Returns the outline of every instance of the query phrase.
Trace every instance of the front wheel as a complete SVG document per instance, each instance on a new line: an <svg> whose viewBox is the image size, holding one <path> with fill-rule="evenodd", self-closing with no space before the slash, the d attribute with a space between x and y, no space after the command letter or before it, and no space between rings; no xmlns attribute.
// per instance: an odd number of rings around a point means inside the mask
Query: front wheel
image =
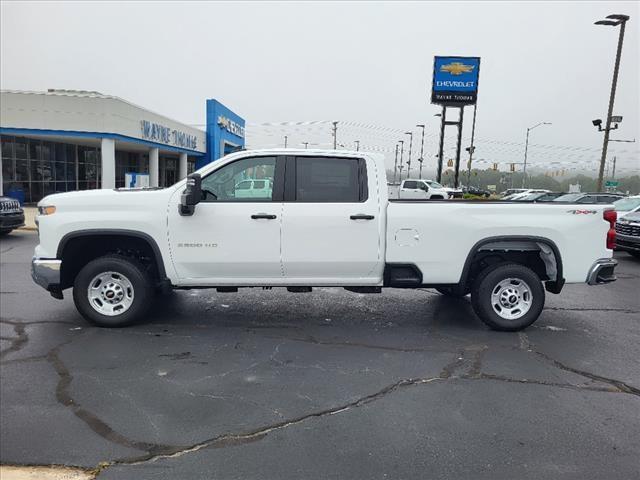
<svg viewBox="0 0 640 480"><path fill-rule="evenodd" d="M144 315L150 305L153 294L153 285L143 265L134 259L118 255L107 255L91 261L80 270L74 282L73 296L76 307L86 320L97 326L104 327L122 327L130 324Z"/></svg>
<svg viewBox="0 0 640 480"><path fill-rule="evenodd" d="M537 274L527 267L519 264L508 263L486 268L474 281L471 298L474 310L480 319L492 329L504 331L516 331L524 329L536 321L542 311L545 301L545 292L541 281Z"/></svg>

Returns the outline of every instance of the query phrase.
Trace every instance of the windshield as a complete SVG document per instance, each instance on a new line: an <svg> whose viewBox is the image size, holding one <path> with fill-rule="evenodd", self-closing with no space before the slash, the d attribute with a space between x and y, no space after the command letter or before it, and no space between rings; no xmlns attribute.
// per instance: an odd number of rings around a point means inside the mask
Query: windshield
<svg viewBox="0 0 640 480"><path fill-rule="evenodd" d="M426 180L425 182L431 187L438 189L440 189L444 188L442 185L434 181Z"/></svg>
<svg viewBox="0 0 640 480"><path fill-rule="evenodd" d="M578 199L584 195L585 194L579 193L573 193L569 194L563 195L555 199L554 200L554 201L559 202L572 202Z"/></svg>
<svg viewBox="0 0 640 480"><path fill-rule="evenodd" d="M623 212L627 212L633 210L639 206L640 206L640 197L630 198L623 198L619 200L614 201L613 204L616 211Z"/></svg>

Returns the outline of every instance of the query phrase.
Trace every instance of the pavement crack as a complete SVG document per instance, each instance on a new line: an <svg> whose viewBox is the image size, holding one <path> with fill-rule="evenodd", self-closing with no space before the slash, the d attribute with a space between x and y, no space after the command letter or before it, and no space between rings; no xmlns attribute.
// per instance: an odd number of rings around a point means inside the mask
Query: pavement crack
<svg viewBox="0 0 640 480"><path fill-rule="evenodd" d="M6 355L20 351L28 342L29 338L27 333L26 333L24 324L15 323L11 323L13 326L15 337L10 337L11 344L9 347L1 351L0 352L0 359L4 358Z"/></svg>
<svg viewBox="0 0 640 480"><path fill-rule="evenodd" d="M554 382L533 379L521 378L521 379L491 374L481 373L475 377L469 376L465 376L464 379L478 379L500 381L510 383L529 384L563 388L575 390L585 390L598 392L615 393L625 393L615 387L609 386L610 387L587 385L579 385L566 383Z"/></svg>
<svg viewBox="0 0 640 480"><path fill-rule="evenodd" d="M114 430L96 415L83 407L75 401L70 392L70 387L73 377L70 371L60 357L60 350L65 346L72 342L74 337L53 348L47 354L47 360L52 366L56 372L59 378L55 393L57 401L62 405L71 409L75 416L85 423L92 431L101 437L109 441L126 447L145 452L149 455L155 455L167 452L171 452L179 447L147 442L142 442L130 439Z"/></svg>
<svg viewBox="0 0 640 480"><path fill-rule="evenodd" d="M186 447L179 447L171 451L150 454L139 457L113 461L102 468L119 465L138 465L163 459L176 458L208 448L222 448L245 444L260 440L272 432L284 429L301 423L313 418L319 418L339 414L353 408L357 408L376 401L394 392L407 387L445 380L442 376L403 379L389 385L376 392L341 405L313 412L258 428L247 432L234 434L223 434Z"/></svg>
<svg viewBox="0 0 640 480"><path fill-rule="evenodd" d="M531 350L537 355L557 368L588 378L592 380L611 385L617 392L640 396L640 389L630 385L625 382L619 380L606 377L568 366L557 360L552 358L546 354L535 350Z"/></svg>
<svg viewBox="0 0 640 480"><path fill-rule="evenodd" d="M523 332L519 332L520 344L519 349L530 352L536 355L543 360L558 369L579 375L594 381L610 385L612 388L602 389L598 391L607 391L611 392L631 394L636 396L640 396L640 389L619 380L606 377L582 370L569 366L553 358L546 354L535 349L529 340L527 334ZM573 386L582 389L595 389L590 387Z"/></svg>

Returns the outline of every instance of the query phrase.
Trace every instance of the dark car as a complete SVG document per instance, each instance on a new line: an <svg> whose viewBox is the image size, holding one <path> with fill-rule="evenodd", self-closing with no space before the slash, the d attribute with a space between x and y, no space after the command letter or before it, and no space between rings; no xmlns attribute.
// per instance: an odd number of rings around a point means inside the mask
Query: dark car
<svg viewBox="0 0 640 480"><path fill-rule="evenodd" d="M622 218L618 219L615 226L616 236L616 250L623 250L628 252L637 258L640 258L640 212L635 212L626 215Z"/></svg>
<svg viewBox="0 0 640 480"><path fill-rule="evenodd" d="M480 196L487 198L491 195L491 192L487 190L481 189L477 187L471 186L467 187L463 187L462 189L464 193Z"/></svg>
<svg viewBox="0 0 640 480"><path fill-rule="evenodd" d="M617 200L624 198L624 195L609 193L569 193L558 197L553 200L555 202L560 202L582 204L610 204Z"/></svg>
<svg viewBox="0 0 640 480"><path fill-rule="evenodd" d="M0 235L4 236L13 230L22 226L24 226L25 217L24 216L24 212L18 201L12 198L2 196L0 199Z"/></svg>

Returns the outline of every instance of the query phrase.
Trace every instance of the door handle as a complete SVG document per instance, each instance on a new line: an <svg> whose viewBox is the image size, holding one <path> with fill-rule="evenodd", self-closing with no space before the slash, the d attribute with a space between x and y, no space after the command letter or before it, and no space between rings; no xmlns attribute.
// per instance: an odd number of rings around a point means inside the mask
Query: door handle
<svg viewBox="0 0 640 480"><path fill-rule="evenodd" d="M253 219L266 219L270 220L278 218L275 216L277 215L270 214L261 213L257 214L252 214L251 217Z"/></svg>
<svg viewBox="0 0 640 480"><path fill-rule="evenodd" d="M356 215L351 215L350 218L352 220L373 220L375 217L373 215L359 214L354 214Z"/></svg>

